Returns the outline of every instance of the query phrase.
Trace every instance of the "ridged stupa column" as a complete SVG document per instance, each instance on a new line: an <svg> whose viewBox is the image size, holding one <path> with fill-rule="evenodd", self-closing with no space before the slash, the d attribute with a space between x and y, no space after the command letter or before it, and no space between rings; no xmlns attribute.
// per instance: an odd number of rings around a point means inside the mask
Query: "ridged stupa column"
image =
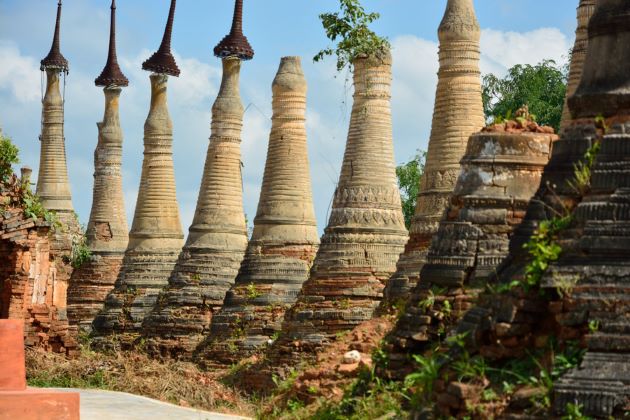
<svg viewBox="0 0 630 420"><path fill-rule="evenodd" d="M128 86L128 81L121 71L117 61L115 38L115 15L116 5L114 0L111 6L111 19L109 53L106 65L101 74L95 81L96 86L104 86L105 108L103 120L97 124L99 133L97 145L94 154L94 183L92 208L86 232L87 243L92 255L91 259L74 271L68 293L68 311L70 322L77 325L85 331L91 331L91 325L94 318L103 306L106 296L113 288L121 267L123 258L129 239L123 192L121 167L122 159L123 133L120 125L119 104L122 87Z"/></svg>
<svg viewBox="0 0 630 420"><path fill-rule="evenodd" d="M129 344L139 335L142 322L155 303L160 292L167 284L183 243L183 237L177 200L172 153L173 128L167 105L167 87L168 75L179 76L179 70L170 52L170 40L176 2L172 0L164 38L158 52L143 64L143 69L154 72L151 76L151 105L144 129L144 157L139 190L132 227L129 236L129 242L124 258L122 267L113 291L107 296L105 307L96 318L93 325L99 336L115 335L124 344Z"/></svg>
<svg viewBox="0 0 630 420"><path fill-rule="evenodd" d="M223 77L220 90L212 109L211 134L196 211L186 244L169 283L169 287L160 297L158 304L144 325L148 351L156 355L190 359L197 346L208 334L212 317L222 305L226 293L234 283L247 246L247 232L243 206L240 144L244 110L241 102L239 85L241 61L253 59L254 52L242 31L243 0L236 0L231 30L214 49L214 55L223 59Z"/></svg>
<svg viewBox="0 0 630 420"><path fill-rule="evenodd" d="M534 121L506 133L504 125L516 126L516 120L504 124L497 124L471 136L450 204L429 249L427 259L420 274L421 280L413 291L389 339L394 345L389 349L390 361L388 368L393 371L405 370L409 359L392 355L419 354L447 335L456 323L472 306L508 253L509 240L515 227L522 221L529 202L537 190L543 170L549 159L553 143L557 138L552 127L539 127Z"/></svg>
<svg viewBox="0 0 630 420"><path fill-rule="evenodd" d="M581 0L577 9L577 23L576 36L574 46L571 52L571 59L566 97L562 115L560 131L564 130L570 123L572 119L568 105L568 98L574 94L580 82L587 51L588 43L588 24L593 14L597 0Z"/></svg>
<svg viewBox="0 0 630 420"><path fill-rule="evenodd" d="M312 198L305 123L307 86L299 57L283 57L273 84L273 116L266 163L257 214L254 220L254 230L235 284L227 294L223 307L213 318L208 343L199 350L198 358L229 364L234 363L265 346L280 330L285 311L295 302L302 285L307 279L319 242Z"/></svg>
<svg viewBox="0 0 630 420"><path fill-rule="evenodd" d="M60 50L60 37L62 4L61 0L57 4L56 24L51 48L48 54L41 62L41 70L46 72L46 84L45 95L42 101L42 110L40 144L40 160L36 193L39 197L44 208L54 213L61 225L50 231L51 270L55 273L55 300L60 303L58 312L60 325L68 322L66 315L67 292L73 268L70 262L73 255L73 245L79 240L83 233L73 208L69 183L65 148L64 119L65 98L61 92L62 74L65 78L70 66ZM71 335L76 330L71 327Z"/></svg>
<svg viewBox="0 0 630 420"><path fill-rule="evenodd" d="M347 143L338 185L335 193L330 217L308 281L304 285L295 305L287 312L281 336L272 348L270 358L286 359L285 367L303 357L312 357L313 353L332 340L337 333L349 330L360 323L372 318L382 298L385 283L395 270L396 262L408 238L404 223L394 163L390 101L391 75L391 57L388 51L373 57L360 57L354 60L354 99Z"/></svg>
<svg viewBox="0 0 630 420"><path fill-rule="evenodd" d="M448 0L446 11L438 31L440 44L438 81L432 125L424 173L421 179L415 212L410 229L410 238L398 263L396 272L389 281L385 293L386 301L391 304L406 299L418 280L419 273L424 263L432 237L437 231L439 223L447 206L460 170L460 162L465 152L468 139L472 134L480 130L485 124L481 92L481 82L479 65L480 57L480 28L477 21L472 0Z"/></svg>

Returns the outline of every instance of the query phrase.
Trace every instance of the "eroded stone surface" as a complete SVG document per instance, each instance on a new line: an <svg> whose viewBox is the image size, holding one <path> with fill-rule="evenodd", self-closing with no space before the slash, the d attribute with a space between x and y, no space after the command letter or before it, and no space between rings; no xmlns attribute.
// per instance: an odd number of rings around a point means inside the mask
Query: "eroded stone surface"
<svg viewBox="0 0 630 420"><path fill-rule="evenodd" d="M130 343L139 336L141 325L146 315L153 307L161 290L166 286L181 249L183 238L177 200L172 155L172 125L167 106L167 75L153 74L151 78L151 107L145 125L145 149L140 186L132 227L129 236L129 243L124 257L123 264L113 291L107 296L104 308L95 319L93 326L96 332L101 338L115 334L122 343Z"/></svg>
<svg viewBox="0 0 630 420"><path fill-rule="evenodd" d="M538 127L533 123L531 130L511 133L503 131L484 131L471 136L466 153L461 162L462 168L450 204L428 251L428 258L420 274L420 281L414 290L390 338L390 342L394 344L393 352L418 352L423 350L427 343L436 342L468 310L472 307L477 295L495 273L495 269L507 255L510 238L514 229L522 221L529 201L536 191L545 165L549 159L553 142L558 137L553 134L536 133ZM401 367L396 364L406 361L393 358L390 368L395 370Z"/></svg>
<svg viewBox="0 0 630 420"><path fill-rule="evenodd" d="M354 61L354 100L346 149L338 185L335 194L329 221L308 280L304 284L296 304L287 312L280 337L272 347L268 355L270 363L286 373L291 365L303 358L311 357L338 334L351 329L360 323L372 318L381 300L385 283L395 270L396 262L408 238L404 223L394 165L390 103L391 71L391 57L388 52L375 57L360 57Z"/></svg>
<svg viewBox="0 0 630 420"><path fill-rule="evenodd" d="M123 140L119 116L119 100L121 89L114 87L104 88L105 100L105 114L102 122L97 123L99 133L97 146L94 155L95 170L92 208L86 232L87 244L93 257L73 272L68 293L68 313L70 322L89 332L92 328L92 321L102 308L107 295L113 288L118 276L129 238L125 209L121 174Z"/></svg>
<svg viewBox="0 0 630 420"><path fill-rule="evenodd" d="M299 57L284 57L273 83L273 116L266 163L257 214L254 220L254 230L235 285L228 292L222 309L213 317L208 343L199 350L199 357L225 363L233 363L268 345L280 331L285 312L296 300L302 285L306 280L319 243L313 204L309 169L306 130L305 124L307 87Z"/></svg>
<svg viewBox="0 0 630 420"><path fill-rule="evenodd" d="M432 238L437 231L439 223L447 206L450 195L453 191L460 169L460 161L464 154L469 136L480 130L484 123L484 116L481 95L481 83L479 66L480 52L479 42L480 30L476 17L472 0L449 0L438 33L440 42L438 82L431 133L426 160L425 171L422 177L414 216L410 229L410 238L398 262L396 272L389 281L384 295L389 304L406 300L417 281Z"/></svg>
<svg viewBox="0 0 630 420"><path fill-rule="evenodd" d="M234 57L223 58L223 78L220 90L212 109L212 129L195 216L189 230L189 235L166 289L160 296L154 309L143 325L148 351L157 355L190 358L197 345L207 336L213 314L222 306L226 293L234 283L247 245L247 237L242 197L241 156L240 150L243 110L240 96L239 83L241 60Z"/></svg>
<svg viewBox="0 0 630 420"><path fill-rule="evenodd" d="M577 10L577 21L578 25L576 31L576 36L573 48L571 51L571 59L566 96L562 116L560 131L562 132L570 123L572 119L568 105L568 98L574 94L580 82L587 51L588 43L588 24L595 10L596 0L580 0L579 6Z"/></svg>

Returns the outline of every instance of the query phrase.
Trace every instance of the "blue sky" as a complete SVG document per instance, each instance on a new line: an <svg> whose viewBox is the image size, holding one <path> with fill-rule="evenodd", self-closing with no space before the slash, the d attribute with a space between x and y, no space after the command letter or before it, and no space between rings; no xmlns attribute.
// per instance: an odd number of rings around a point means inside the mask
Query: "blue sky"
<svg viewBox="0 0 630 420"><path fill-rule="evenodd" d="M311 57L328 43L318 19L318 13L336 10L337 0L245 0L245 32L256 52L254 60L244 64L242 74L242 95L244 105L249 107L244 120L243 145L245 211L251 220L255 214L262 177L271 117L271 84L281 56L301 55L309 87L307 122L314 197L319 229L323 229L342 158L347 129L352 91L345 74L336 74L333 59L313 65ZM212 48L229 30L234 0L179 0L172 44L183 74L169 84L169 101L174 127L174 155L178 197L185 232L192 220L210 131L210 110L220 83L220 61L212 56ZM436 32L447 0L364 0L365 8L382 13L381 20L374 25L375 31L388 37L393 44L394 76L392 104L396 158L398 163L408 160L418 148L426 150L430 129L438 64ZM71 69L66 90L66 145L74 205L84 223L89 216L92 194L93 152L97 139L96 122L102 120L103 94L92 82L105 64L109 29L109 0L65 0L62 27L62 52L70 62ZM0 0L0 125L21 149L22 162L37 171L39 157L40 83L39 61L49 51L57 0ZM523 63L534 64L548 57L562 62L573 43L577 0L474 0L482 31L482 72L504 73L512 65ZM142 132L149 101L148 73L140 71L140 65L159 45L168 10L169 0L118 0L118 53L122 68L132 82L121 98L122 125L125 136L123 166L125 197L130 224L134 209L142 160Z"/></svg>

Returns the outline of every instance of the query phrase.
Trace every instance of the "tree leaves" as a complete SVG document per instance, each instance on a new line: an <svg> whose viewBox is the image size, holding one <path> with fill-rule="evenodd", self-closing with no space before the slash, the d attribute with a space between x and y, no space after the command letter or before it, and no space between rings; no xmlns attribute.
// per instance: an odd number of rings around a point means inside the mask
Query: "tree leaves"
<svg viewBox="0 0 630 420"><path fill-rule="evenodd" d="M328 38L332 41L337 42L335 46L323 49L314 56L313 61L318 62L328 56L337 55L337 70L341 71L347 66L351 64L356 57L364 55L372 56L391 46L386 38L380 37L370 30L368 26L380 17L380 13L367 13L359 0L340 0L340 11L336 13L324 13L319 16Z"/></svg>
<svg viewBox="0 0 630 420"><path fill-rule="evenodd" d="M524 105L528 105L530 112L536 115L539 125L548 125L559 131L567 85L568 74L566 66L561 68L552 60L545 60L535 66L529 65L517 65L509 69L507 76L501 79L493 74L488 74L483 77L482 95L485 115L487 119L495 120L504 118Z"/></svg>

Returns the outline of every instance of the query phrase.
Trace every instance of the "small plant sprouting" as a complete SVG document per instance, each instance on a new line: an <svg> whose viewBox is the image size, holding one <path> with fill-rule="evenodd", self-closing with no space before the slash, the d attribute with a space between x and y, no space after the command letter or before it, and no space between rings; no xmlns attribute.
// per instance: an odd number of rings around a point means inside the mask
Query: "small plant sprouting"
<svg viewBox="0 0 630 420"><path fill-rule="evenodd" d="M336 46L326 48L317 53L313 60L318 63L327 56L337 55L337 70L341 71L359 56L375 56L390 48L389 40L379 36L369 29L369 25L380 17L380 13L367 13L359 0L340 0L340 11L335 13L324 13L319 16L327 36L331 41L336 42Z"/></svg>
<svg viewBox="0 0 630 420"><path fill-rule="evenodd" d="M252 300L257 298L261 296L261 292L257 289L256 285L252 282L246 287L247 291L247 295L248 299Z"/></svg>
<svg viewBox="0 0 630 420"><path fill-rule="evenodd" d="M588 323L588 328L590 333L592 334L597 332L598 331L599 331L600 326L600 322L597 320L590 320Z"/></svg>

